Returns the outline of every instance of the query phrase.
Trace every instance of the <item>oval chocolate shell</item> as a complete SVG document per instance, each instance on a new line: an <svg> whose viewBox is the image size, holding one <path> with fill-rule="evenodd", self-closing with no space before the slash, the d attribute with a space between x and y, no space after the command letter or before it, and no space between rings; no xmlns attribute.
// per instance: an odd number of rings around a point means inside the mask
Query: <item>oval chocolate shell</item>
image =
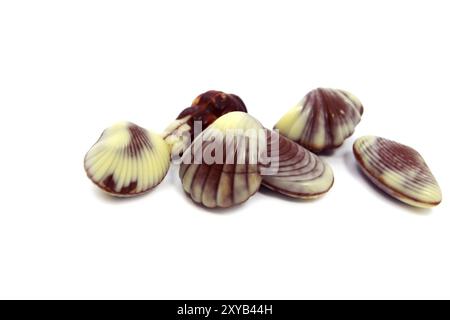
<svg viewBox="0 0 450 320"><path fill-rule="evenodd" d="M269 155L271 169L266 165L261 167L267 169L263 177L262 184L270 189L293 198L307 199L311 199L319 197L329 191L333 184L334 178L331 167L316 155L294 142L274 132L268 135L268 143L267 148Z"/></svg>
<svg viewBox="0 0 450 320"><path fill-rule="evenodd" d="M99 139L87 153L84 160L84 165L87 175L99 188L112 195L122 197L128 197L138 195L150 190L159 184L165 176L170 166L170 152L169 147L162 137L130 122L122 122L114 125L103 132Z"/></svg>
<svg viewBox="0 0 450 320"><path fill-rule="evenodd" d="M386 193L399 200L412 206L425 208L437 205L441 202L442 196L440 188L435 178L422 157L417 151L412 148L390 140L374 136L364 136L354 141L353 150L356 159L363 172L373 183Z"/></svg>
<svg viewBox="0 0 450 320"><path fill-rule="evenodd" d="M241 204L246 201L260 189L261 177L258 171L257 154L259 150L253 139L252 130L258 131L263 128L259 122L244 112L232 112L221 117L197 137L194 142L183 155L179 173L185 192L197 203L209 208L226 208Z"/></svg>
<svg viewBox="0 0 450 320"><path fill-rule="evenodd" d="M278 129L281 134L294 141L306 148L316 153L324 150L336 148L343 144L344 140L353 134L355 127L360 121L363 111L363 107L360 101L354 96L348 92L343 90L323 88L319 88L309 92L301 101L284 115L273 128Z"/></svg>

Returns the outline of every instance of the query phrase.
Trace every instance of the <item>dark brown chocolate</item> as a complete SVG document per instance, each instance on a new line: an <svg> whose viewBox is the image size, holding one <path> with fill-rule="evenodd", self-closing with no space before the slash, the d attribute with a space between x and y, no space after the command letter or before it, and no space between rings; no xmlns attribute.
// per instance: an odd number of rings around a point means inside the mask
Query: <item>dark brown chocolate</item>
<svg viewBox="0 0 450 320"><path fill-rule="evenodd" d="M195 137L192 129L195 121L198 121L202 123L202 129L204 130L208 127L218 118L227 113L235 111L247 112L247 108L241 98L233 94L228 94L220 91L210 90L196 97L192 103L192 105L181 112L177 118L179 120L191 115L191 118L186 122L191 128L191 142Z"/></svg>

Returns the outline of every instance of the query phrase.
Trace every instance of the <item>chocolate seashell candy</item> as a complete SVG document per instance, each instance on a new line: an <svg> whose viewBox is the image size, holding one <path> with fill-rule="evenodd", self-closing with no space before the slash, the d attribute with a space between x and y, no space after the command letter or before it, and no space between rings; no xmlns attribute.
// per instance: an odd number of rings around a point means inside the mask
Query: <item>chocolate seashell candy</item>
<svg viewBox="0 0 450 320"><path fill-rule="evenodd" d="M190 195L193 201L206 207L213 208L219 207L226 208L240 204L246 201L257 191L262 184L275 191L291 197L307 199L319 197L328 191L333 183L333 174L331 168L316 155L292 141L274 132L264 128L259 122L247 113L239 112L231 112L221 117L198 136L194 142L185 152L181 160L180 175L185 192Z"/></svg>
<svg viewBox="0 0 450 320"><path fill-rule="evenodd" d="M386 193L399 200L412 206L426 208L438 205L442 201L442 196L440 188L435 178L422 157L417 151L412 148L390 140L374 136L365 136L354 141L353 150L357 162L365 175L377 186Z"/></svg>
<svg viewBox="0 0 450 320"><path fill-rule="evenodd" d="M258 149L257 138L252 134L263 128L258 121L246 113L242 112L231 112L221 117L199 135L185 152L182 158L179 173L184 190L191 198L195 202L209 208L226 208L241 204L246 201L258 191L262 179L258 171L258 152L264 152L265 145Z"/></svg>
<svg viewBox="0 0 450 320"><path fill-rule="evenodd" d="M274 132L267 135L268 139L267 148L271 162L272 169L268 169L263 176L262 184L270 189L293 198L307 199L311 199L319 197L329 191L333 184L334 178L331 167L325 162L313 153L292 141ZM272 147L275 142L276 148Z"/></svg>
<svg viewBox="0 0 450 320"><path fill-rule="evenodd" d="M336 148L343 144L344 140L352 135L356 126L360 121L363 111L363 107L360 101L354 96L348 92L343 90L322 88L318 88L309 92L301 101L284 115L274 127L284 136L296 142L309 150L317 153L326 150Z"/></svg>
<svg viewBox="0 0 450 320"><path fill-rule="evenodd" d="M219 91L211 90L197 96L189 107L183 110L179 115L176 120L167 127L163 135L165 139L170 145L174 155L182 154L195 138L195 134L199 134L201 132L195 132L194 127L195 122L200 125L199 131L203 131L221 116L234 111L247 112L246 106L240 97L233 94L229 94Z"/></svg>
<svg viewBox="0 0 450 320"><path fill-rule="evenodd" d="M150 190L159 184L165 176L170 166L170 149L162 137L130 122L120 122L103 131L99 139L88 152L85 157L84 162L85 171L94 184L104 191L114 196L123 197L128 197L138 195Z"/></svg>

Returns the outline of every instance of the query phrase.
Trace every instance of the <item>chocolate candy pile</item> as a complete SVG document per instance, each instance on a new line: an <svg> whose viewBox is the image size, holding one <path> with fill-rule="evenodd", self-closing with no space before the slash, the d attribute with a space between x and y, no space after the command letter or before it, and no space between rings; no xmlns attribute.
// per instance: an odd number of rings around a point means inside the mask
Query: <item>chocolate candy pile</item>
<svg viewBox="0 0 450 320"><path fill-rule="evenodd" d="M363 114L363 107L360 101L349 92L342 90L318 88L310 92L277 122L273 131L265 127L247 112L246 106L238 96L218 91L208 91L198 96L189 108L184 109L173 123L160 135L129 122L121 122L103 131L99 139L85 156L84 165L87 175L95 185L112 196L129 197L144 193L154 188L164 179L172 162L179 165L179 175L184 189L194 202L209 208L227 208L243 203L258 191L261 185L292 198L308 199L320 197L329 191L335 181L331 167L316 154L342 145L345 139L352 135ZM439 186L425 162L418 152L397 142L374 136L365 136L356 140L353 146L354 155L363 173L379 188L396 199L415 207L431 207L440 203L442 196Z"/></svg>

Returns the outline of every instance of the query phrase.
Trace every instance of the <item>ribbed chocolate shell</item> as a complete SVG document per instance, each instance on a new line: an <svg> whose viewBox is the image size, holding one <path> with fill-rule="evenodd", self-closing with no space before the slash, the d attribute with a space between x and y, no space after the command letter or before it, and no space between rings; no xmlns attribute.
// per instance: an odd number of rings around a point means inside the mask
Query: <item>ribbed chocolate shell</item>
<svg viewBox="0 0 450 320"><path fill-rule="evenodd" d="M84 166L87 174L94 184L106 192L112 195L122 197L128 197L138 195L150 190L160 183L166 175L170 165L170 156L169 147L160 136L129 122L121 122L105 130L99 139L87 153L84 160Z"/></svg>
<svg viewBox="0 0 450 320"><path fill-rule="evenodd" d="M293 198L310 199L319 197L329 191L333 184L334 180L332 168L316 155L292 141L272 131L272 134L268 133L268 144L267 148L271 161L270 166L274 168L269 170L269 166L261 166L260 170L263 169L268 169L263 176L263 180L262 184L268 188Z"/></svg>
<svg viewBox="0 0 450 320"><path fill-rule="evenodd" d="M261 182L261 178L255 166L248 165L216 164L209 165L205 164L182 164L180 167L180 176L185 192L189 194L194 202L209 208L217 208L215 207L228 208L243 203L259 190Z"/></svg>
<svg viewBox="0 0 450 320"><path fill-rule="evenodd" d="M373 183L381 189L393 197L407 204L418 207L431 207L440 203L442 199L441 190L436 180L422 157L417 151L412 148L390 140L373 136L365 136L358 139L354 142L353 149L355 157L362 170Z"/></svg>
<svg viewBox="0 0 450 320"><path fill-rule="evenodd" d="M197 203L209 208L226 208L241 204L247 200L258 191L261 183L261 177L258 171L257 157L255 153L258 150L249 150L256 145L248 141L252 138L244 132L229 133L225 136L226 130L240 129L244 130L251 129L257 130L262 128L259 122L244 112L232 112L219 118L216 122L198 136L194 142L184 153L179 173L185 192ZM212 144L216 139L222 141L222 152L218 153L220 149L213 151Z"/></svg>
<svg viewBox="0 0 450 320"><path fill-rule="evenodd" d="M317 152L338 147L353 133L356 126L360 121L363 110L361 102L354 96L345 90L319 88L309 92L299 103L285 114L274 127L283 135L312 151Z"/></svg>

